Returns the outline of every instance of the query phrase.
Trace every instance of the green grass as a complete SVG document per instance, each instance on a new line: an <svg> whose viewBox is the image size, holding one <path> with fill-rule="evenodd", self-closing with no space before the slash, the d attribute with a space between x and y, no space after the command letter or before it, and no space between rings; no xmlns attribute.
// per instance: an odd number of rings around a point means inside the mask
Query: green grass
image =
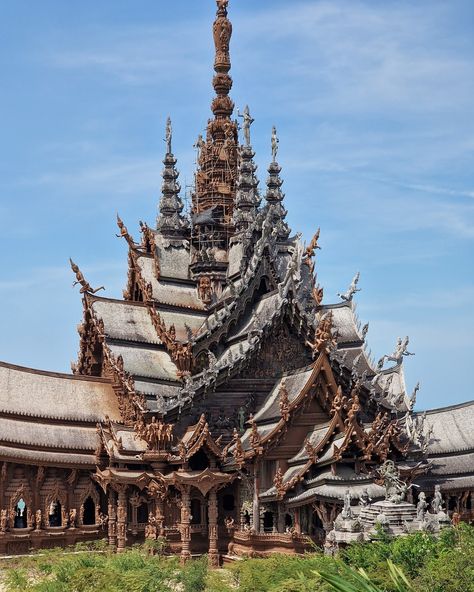
<svg viewBox="0 0 474 592"><path fill-rule="evenodd" d="M375 542L352 545L336 558L326 557L320 552L309 553L303 556L275 555L265 559L244 559L225 569L209 570L206 557L188 562L184 567L180 566L178 558L151 554L147 545L134 547L121 554L109 553L103 542L78 545L65 553L63 549L48 550L26 557L14 559L0 563L1 578L7 592L331 592L474 592L474 528L463 524L445 531L437 539L425 533L416 533L392 540L382 537Z"/></svg>

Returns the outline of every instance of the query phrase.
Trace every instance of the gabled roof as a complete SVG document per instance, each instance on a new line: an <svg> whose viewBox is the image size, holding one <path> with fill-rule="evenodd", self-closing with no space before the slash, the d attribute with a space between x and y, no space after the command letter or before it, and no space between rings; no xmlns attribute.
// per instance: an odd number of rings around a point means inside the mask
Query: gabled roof
<svg viewBox="0 0 474 592"><path fill-rule="evenodd" d="M98 378L41 371L0 362L0 414L36 418L65 420L69 422L95 422L100 421L107 415L112 418L121 419L115 394L110 380L103 378Z"/></svg>
<svg viewBox="0 0 474 592"><path fill-rule="evenodd" d="M111 380L46 372L0 363L0 459L21 462L47 464L57 466L95 466L95 452L98 442L96 427L96 422L104 420L108 415L119 422L121 418L117 398L113 390Z"/></svg>
<svg viewBox="0 0 474 592"><path fill-rule="evenodd" d="M474 451L474 401L466 403L427 411L416 414L420 416L426 413L426 422L432 431L430 441L428 447L428 455L434 455L449 454L469 450ZM474 473L474 465L472 469Z"/></svg>

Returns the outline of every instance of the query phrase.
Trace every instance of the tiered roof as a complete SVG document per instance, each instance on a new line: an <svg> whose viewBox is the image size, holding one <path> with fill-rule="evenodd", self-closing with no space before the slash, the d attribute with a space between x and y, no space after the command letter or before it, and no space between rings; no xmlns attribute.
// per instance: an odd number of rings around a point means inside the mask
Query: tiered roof
<svg viewBox="0 0 474 592"><path fill-rule="evenodd" d="M332 498L349 483L356 492L367 485L373 498L382 494L367 473L388 456L398 459L409 457L407 468L426 453L434 460L432 475L446 474L442 458L465 448L465 463L470 462L473 448L465 417L472 407L430 412L424 425L412 412L414 399L407 396L403 368L408 340L400 340L394 353L375 364L365 346L368 324L361 328L354 301L360 274L336 303L322 303L323 293L315 274L319 229L308 246L288 228L280 168L277 160L278 138L272 129L272 159L266 184L265 202L261 203L249 129L253 121L247 108L243 115L245 143L239 146L237 123L231 119L232 111L229 44L232 28L227 16L227 1L220 0L213 29L216 52L213 85L216 91L206 137L197 141L198 165L191 212L184 212L174 154L171 145L171 122L167 126L162 192L156 228L141 223L142 242L136 243L119 217L117 226L128 247L128 276L123 301L96 294L75 264L71 263L83 296L84 320L80 328L80 350L74 376L59 375L0 365L1 441L0 456L27 461L94 466L97 441L95 422L101 422L101 440L111 464L127 458L140 465L147 445L133 434L155 415L176 423L177 440L170 449L167 462L178 465L190 450L205 444L229 472L264 460L277 461L273 485L260 493L262 500L284 499L293 505L317 497ZM223 403L237 406L231 386L252 378L247 408L243 432L230 422L221 430L209 416L195 423L193 415L202 403L209 411ZM222 450L210 434L220 429L225 446ZM101 480L113 478L103 471L118 471L113 465L101 471ZM34 423L48 424L48 431L36 428ZM435 438L427 436L427 425L431 427Z"/></svg>

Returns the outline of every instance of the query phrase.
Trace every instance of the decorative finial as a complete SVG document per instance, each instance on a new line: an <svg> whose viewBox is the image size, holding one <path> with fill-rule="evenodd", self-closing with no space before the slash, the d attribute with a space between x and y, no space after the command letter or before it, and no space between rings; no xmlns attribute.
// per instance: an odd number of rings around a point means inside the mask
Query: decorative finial
<svg viewBox="0 0 474 592"><path fill-rule="evenodd" d="M250 146L251 142L250 141L250 125L254 122L254 118L251 117L248 105L246 105L242 114L237 109L237 115L243 119L242 127L243 129L246 146Z"/></svg>
<svg viewBox="0 0 474 592"><path fill-rule="evenodd" d="M216 0L218 11L217 9L217 14L220 15L227 15L227 8L229 0Z"/></svg>
<svg viewBox="0 0 474 592"><path fill-rule="evenodd" d="M338 293L338 295L342 300L347 302L351 302L355 293L361 291L361 289L356 287L358 283L360 276L360 272L357 272L353 278L351 283L348 289L345 293Z"/></svg>
<svg viewBox="0 0 474 592"><path fill-rule="evenodd" d="M80 270L77 264L74 263L70 257L69 261L70 261L71 268L75 274L77 280L73 283L73 287L80 283L81 287L80 292L82 294L87 293L94 294L100 290L105 290L104 285L96 289L92 289L91 285L85 280L84 276Z"/></svg>
<svg viewBox="0 0 474 592"><path fill-rule="evenodd" d="M277 136L276 128L274 125L272 128L271 144L272 156L272 161L276 163L276 156L277 158L279 140Z"/></svg>
<svg viewBox="0 0 474 592"><path fill-rule="evenodd" d="M171 119L168 115L166 123L166 130L165 141L167 145L167 154L172 154L172 128Z"/></svg>

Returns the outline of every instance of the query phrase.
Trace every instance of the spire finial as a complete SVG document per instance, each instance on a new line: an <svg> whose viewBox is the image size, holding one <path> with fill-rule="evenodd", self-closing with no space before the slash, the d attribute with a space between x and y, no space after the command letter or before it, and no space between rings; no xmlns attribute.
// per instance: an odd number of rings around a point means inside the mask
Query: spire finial
<svg viewBox="0 0 474 592"><path fill-rule="evenodd" d="M172 154L172 128L171 119L168 115L166 123L165 140L167 147L167 154Z"/></svg>
<svg viewBox="0 0 474 592"><path fill-rule="evenodd" d="M242 114L237 109L237 115L243 119L242 127L243 127L245 141L248 148L251 144L250 139L250 126L255 120L251 117L248 105L246 105Z"/></svg>
<svg viewBox="0 0 474 592"><path fill-rule="evenodd" d="M277 136L276 128L274 125L272 128L271 142L272 158L272 162L276 163L276 156L277 158L279 140Z"/></svg>
<svg viewBox="0 0 474 592"><path fill-rule="evenodd" d="M213 25L213 33L215 48L215 54L214 69L216 73L213 80L213 84L217 97L213 100L212 107L213 112L216 117L222 116L228 119L232 113L233 105L231 100L228 96L232 84L232 80L228 73L231 67L230 56L230 41L232 33L232 25L227 16L227 7L228 1L224 0L217 0L217 11L216 18Z"/></svg>

